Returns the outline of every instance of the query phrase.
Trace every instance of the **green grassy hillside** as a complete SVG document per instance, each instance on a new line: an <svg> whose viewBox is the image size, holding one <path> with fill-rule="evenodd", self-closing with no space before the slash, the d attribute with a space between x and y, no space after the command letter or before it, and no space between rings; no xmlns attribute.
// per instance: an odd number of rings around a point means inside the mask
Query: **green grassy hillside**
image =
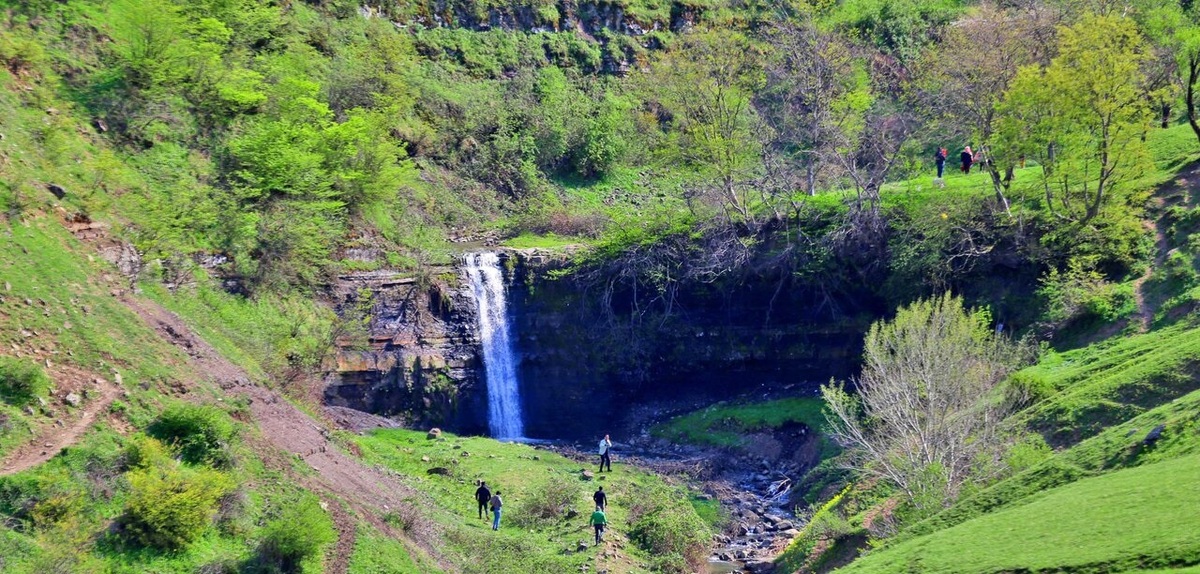
<svg viewBox="0 0 1200 574"><path fill-rule="evenodd" d="M1031 497L1025 504L992 513L968 522L870 554L838 572L885 573L910 572L937 573L963 573L1016 571L1037 572L1124 572L1136 569L1200 565L1200 530L1195 513L1200 504L1200 457L1188 456L1087 479Z"/></svg>

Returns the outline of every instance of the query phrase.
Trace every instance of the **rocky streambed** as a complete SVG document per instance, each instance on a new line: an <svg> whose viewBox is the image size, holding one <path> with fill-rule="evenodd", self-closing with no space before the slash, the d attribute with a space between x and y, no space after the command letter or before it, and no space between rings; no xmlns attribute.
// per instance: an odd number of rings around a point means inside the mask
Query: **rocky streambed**
<svg viewBox="0 0 1200 574"><path fill-rule="evenodd" d="M717 500L725 518L722 531L715 537L709 558L709 574L748 573L758 574L774 572L773 559L786 548L803 526L802 519L794 514L791 505L793 490L808 468L791 460L767 459L716 448L675 445L643 435L628 443L617 443L614 448L614 463L635 465L685 482L694 488L702 499L706 497ZM591 468L596 458L590 445L549 443L540 446L586 463L584 468Z"/></svg>

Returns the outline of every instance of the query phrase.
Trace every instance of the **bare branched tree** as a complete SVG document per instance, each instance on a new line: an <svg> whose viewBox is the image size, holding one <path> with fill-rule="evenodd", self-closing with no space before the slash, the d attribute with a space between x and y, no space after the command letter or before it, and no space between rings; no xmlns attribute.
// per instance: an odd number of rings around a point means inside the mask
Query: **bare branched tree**
<svg viewBox="0 0 1200 574"><path fill-rule="evenodd" d="M863 371L856 381L857 394L851 394L840 385L830 384L821 389L828 406L829 427L837 441L849 448L849 466L858 472L883 478L899 487L916 507L933 510L953 500L964 484L987 477L995 469L1002 450L999 435L1003 419L1011 412L1012 403L997 387L1022 360L1022 348L993 331L987 311L964 309L962 299L948 294L900 308L894 320L874 323L865 340Z"/></svg>

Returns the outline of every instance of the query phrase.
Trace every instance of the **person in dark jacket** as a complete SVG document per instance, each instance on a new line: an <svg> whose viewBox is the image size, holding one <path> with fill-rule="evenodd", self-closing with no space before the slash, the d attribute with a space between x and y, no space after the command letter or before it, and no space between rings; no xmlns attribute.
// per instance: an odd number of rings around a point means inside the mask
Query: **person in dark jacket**
<svg viewBox="0 0 1200 574"><path fill-rule="evenodd" d="M593 496L594 504L601 510L605 510L607 501L605 493L602 486L600 486Z"/></svg>
<svg viewBox="0 0 1200 574"><path fill-rule="evenodd" d="M478 504L478 517L483 520L487 519L488 504L491 498L492 494L485 481L480 481L479 486L475 492L475 498Z"/></svg>
<svg viewBox="0 0 1200 574"><path fill-rule="evenodd" d="M942 178L943 176L945 163L947 159L948 151L944 148L939 148L935 154L935 161L937 172L937 178Z"/></svg>
<svg viewBox="0 0 1200 574"><path fill-rule="evenodd" d="M969 174L971 166L973 161L974 155L970 147L971 146L966 146L960 154L961 169L964 174Z"/></svg>

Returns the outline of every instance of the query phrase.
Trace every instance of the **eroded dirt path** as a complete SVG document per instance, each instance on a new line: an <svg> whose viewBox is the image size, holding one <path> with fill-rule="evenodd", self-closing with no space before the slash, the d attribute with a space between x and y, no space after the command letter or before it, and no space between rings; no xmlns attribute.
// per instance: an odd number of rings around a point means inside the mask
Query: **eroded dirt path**
<svg viewBox="0 0 1200 574"><path fill-rule="evenodd" d="M97 377L96 382L88 391L99 395L88 398L69 421L65 421L61 427L55 424L47 425L38 432L34 439L10 453L0 464L0 476L12 474L23 471L49 460L65 448L75 443L120 394L122 389L117 384Z"/></svg>
<svg viewBox="0 0 1200 574"><path fill-rule="evenodd" d="M254 420L261 432L261 439L278 451L296 456L314 471L313 475L299 478L306 487L337 498L329 503L339 535L334 554L327 568L330 573L341 574L347 571L354 544L354 520L336 505L343 500L353 512L381 531L417 547L413 550L437 561L440 568L452 571L454 567L438 559L437 542L440 533L426 521L415 529L410 527L402 536L383 518L390 513L412 514L425 504L424 496L384 471L367 467L332 444L330 431L274 391L255 384L244 370L226 359L187 326L179 317L151 301L131 298L125 303L163 337L187 353L196 371L207 376L229 394L246 398Z"/></svg>

